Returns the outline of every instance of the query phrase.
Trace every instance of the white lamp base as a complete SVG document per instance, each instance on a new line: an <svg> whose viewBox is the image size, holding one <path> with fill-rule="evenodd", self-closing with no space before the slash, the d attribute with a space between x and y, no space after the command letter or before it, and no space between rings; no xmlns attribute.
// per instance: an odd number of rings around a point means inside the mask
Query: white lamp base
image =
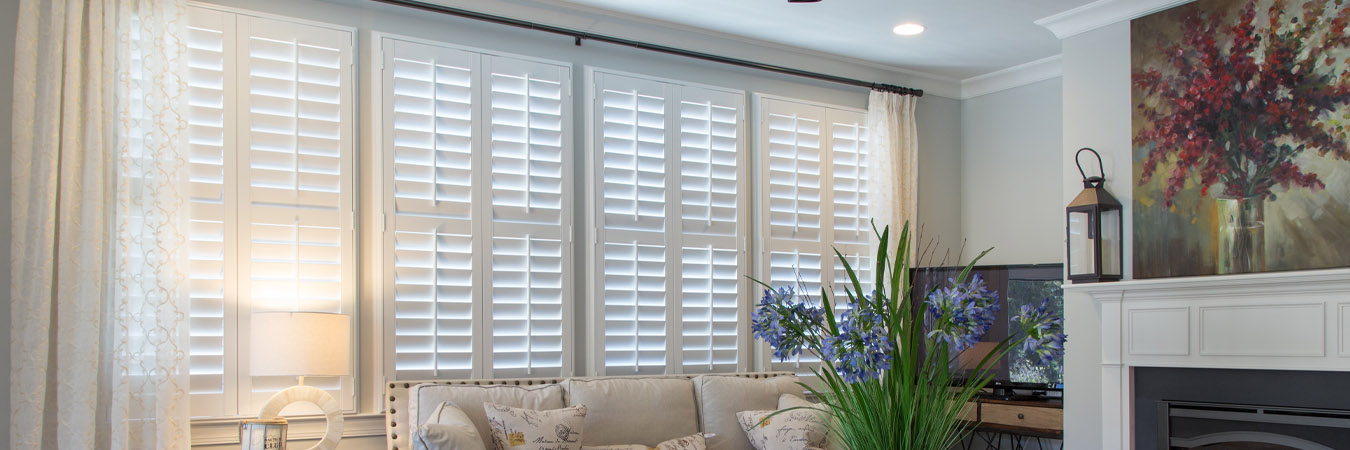
<svg viewBox="0 0 1350 450"><path fill-rule="evenodd" d="M309 450L335 450L342 436L343 416L340 405L335 398L326 392L311 386L297 385L276 393L267 401L260 411L259 419L269 419L279 417L281 411L287 406L296 402L309 402L319 407L323 412L326 418L326 431L322 439Z"/></svg>

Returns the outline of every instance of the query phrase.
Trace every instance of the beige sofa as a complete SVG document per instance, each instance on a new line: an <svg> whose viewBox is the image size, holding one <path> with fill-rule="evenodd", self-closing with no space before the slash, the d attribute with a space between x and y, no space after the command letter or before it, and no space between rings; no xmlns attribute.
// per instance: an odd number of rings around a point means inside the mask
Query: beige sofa
<svg viewBox="0 0 1350 450"><path fill-rule="evenodd" d="M411 433L440 403L449 401L464 409L490 448L489 434L482 403L489 402L517 407L547 410L582 404L587 406L583 445L639 444L653 446L662 441L701 432L713 434L707 440L709 450L754 450L736 422L735 414L740 411L776 409L779 397L786 393L802 396L803 390L797 383L798 379L790 372L728 374L530 379L446 380L397 382L386 385L386 402L388 449L393 450L412 450Z"/></svg>

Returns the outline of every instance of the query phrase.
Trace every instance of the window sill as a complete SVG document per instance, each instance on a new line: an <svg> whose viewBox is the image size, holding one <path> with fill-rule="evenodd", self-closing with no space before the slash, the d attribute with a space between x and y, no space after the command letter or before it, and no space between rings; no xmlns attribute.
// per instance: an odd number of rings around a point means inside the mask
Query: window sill
<svg viewBox="0 0 1350 450"><path fill-rule="evenodd" d="M230 418L226 419L194 419L191 424L191 446L204 445L239 444L239 423L243 418ZM384 415L376 413L344 415L343 438L370 436L381 436L385 435ZM326 422L322 416L298 416L288 418L288 441L320 439L325 432Z"/></svg>

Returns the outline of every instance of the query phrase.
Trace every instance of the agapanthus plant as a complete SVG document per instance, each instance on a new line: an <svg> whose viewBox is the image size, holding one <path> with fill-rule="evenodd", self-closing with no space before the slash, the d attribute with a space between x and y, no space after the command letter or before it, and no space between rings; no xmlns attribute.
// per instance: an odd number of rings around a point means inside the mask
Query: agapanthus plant
<svg viewBox="0 0 1350 450"><path fill-rule="evenodd" d="M791 286L775 287L764 284L765 292L752 316L752 329L756 337L770 344L776 358L782 361L808 351L822 358L822 368L811 370L821 381L822 388L802 385L827 405L832 436L841 446L856 450L871 449L933 450L952 448L971 428L961 420L964 406L994 378L988 364L1006 355L1010 349L1020 344L1046 361L1062 356L1064 340L1062 319L1049 312L1043 303L1039 308L1024 307L1013 320L1023 331L1000 342L971 371L964 383L953 383L951 363L955 355L979 342L992 326L999 308L997 298L978 277L970 278L971 269L986 250L945 286L925 295L923 307L912 307L909 280L909 241L907 224L892 249L889 228L876 232L879 241L874 280L867 280L875 289L864 295L863 281L844 256L836 252L848 277L844 298L832 298L823 286L817 300ZM847 303L846 311L836 317L832 304Z"/></svg>

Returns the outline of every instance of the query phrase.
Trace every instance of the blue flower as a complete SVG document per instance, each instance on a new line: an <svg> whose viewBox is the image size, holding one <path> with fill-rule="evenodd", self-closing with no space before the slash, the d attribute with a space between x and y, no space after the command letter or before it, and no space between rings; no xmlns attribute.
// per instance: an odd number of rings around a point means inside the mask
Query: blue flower
<svg viewBox="0 0 1350 450"><path fill-rule="evenodd" d="M925 302L927 306L926 321L930 331L928 337L947 343L953 352L960 352L974 345L988 332L996 319L1000 307L995 293L988 290L980 276L976 273L968 283L958 283L954 280L949 279L950 286L937 289L930 293Z"/></svg>
<svg viewBox="0 0 1350 450"><path fill-rule="evenodd" d="M838 322L839 335L826 337L822 343L822 357L832 362L836 371L842 376L847 383L853 383L880 378L881 372L889 369L892 356L893 344L888 337L884 317L878 313L865 308L860 304L856 304L843 314Z"/></svg>
<svg viewBox="0 0 1350 450"><path fill-rule="evenodd" d="M1023 305L1017 315L1013 318L1021 327L1026 336L1022 349L1036 354L1044 364L1049 364L1063 355L1065 342L1067 337L1063 332L1063 317L1050 314L1048 310L1050 299L1045 298L1038 307L1033 308L1029 305Z"/></svg>
<svg viewBox="0 0 1350 450"><path fill-rule="evenodd" d="M820 327L824 320L824 311L819 307L807 304L808 299L799 299L794 289L790 287L783 287L776 290L766 288L757 308L752 314L751 329L755 336L767 342L773 349L775 357L782 361L799 355L804 344L804 332L808 329Z"/></svg>

